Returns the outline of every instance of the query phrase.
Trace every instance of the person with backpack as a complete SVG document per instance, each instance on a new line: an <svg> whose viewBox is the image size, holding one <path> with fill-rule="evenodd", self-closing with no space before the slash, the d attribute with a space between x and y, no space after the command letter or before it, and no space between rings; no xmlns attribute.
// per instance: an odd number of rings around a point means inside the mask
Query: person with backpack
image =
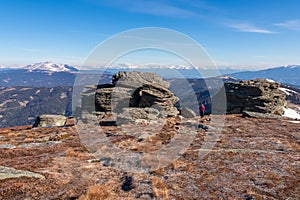
<svg viewBox="0 0 300 200"><path fill-rule="evenodd" d="M204 116L205 111L205 107L203 103L201 103L201 105L199 109L200 111L200 115L202 119Z"/></svg>

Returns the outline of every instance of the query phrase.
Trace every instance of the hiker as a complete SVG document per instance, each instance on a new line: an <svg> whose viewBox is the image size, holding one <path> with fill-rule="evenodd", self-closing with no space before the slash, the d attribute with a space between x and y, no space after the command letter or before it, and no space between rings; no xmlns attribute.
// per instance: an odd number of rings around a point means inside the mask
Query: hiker
<svg viewBox="0 0 300 200"><path fill-rule="evenodd" d="M202 103L199 109L200 111L200 115L202 119L204 116L205 111L205 107L203 103Z"/></svg>

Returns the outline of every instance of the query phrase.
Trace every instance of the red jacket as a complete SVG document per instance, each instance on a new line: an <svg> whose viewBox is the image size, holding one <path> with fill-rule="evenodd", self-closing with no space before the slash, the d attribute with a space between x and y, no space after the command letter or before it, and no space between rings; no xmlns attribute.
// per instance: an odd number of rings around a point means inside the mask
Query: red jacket
<svg viewBox="0 0 300 200"><path fill-rule="evenodd" d="M205 111L205 107L204 104L201 104L200 111L204 112Z"/></svg>

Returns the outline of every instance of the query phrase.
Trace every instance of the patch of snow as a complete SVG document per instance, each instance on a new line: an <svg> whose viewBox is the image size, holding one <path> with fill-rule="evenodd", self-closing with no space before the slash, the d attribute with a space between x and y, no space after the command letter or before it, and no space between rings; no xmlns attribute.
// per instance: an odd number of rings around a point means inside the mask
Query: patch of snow
<svg viewBox="0 0 300 200"><path fill-rule="evenodd" d="M41 90L37 90L35 93L35 94L39 94Z"/></svg>
<svg viewBox="0 0 300 200"><path fill-rule="evenodd" d="M288 121L291 123L296 123L296 124L300 123L300 121Z"/></svg>
<svg viewBox="0 0 300 200"><path fill-rule="evenodd" d="M62 94L61 92L60 98L62 99L67 98L67 96L65 92L63 92Z"/></svg>
<svg viewBox="0 0 300 200"><path fill-rule="evenodd" d="M271 79L265 79L269 82L270 82L274 83L275 81Z"/></svg>
<svg viewBox="0 0 300 200"><path fill-rule="evenodd" d="M2 95L3 93L16 90L16 88L7 88L1 91Z"/></svg>
<svg viewBox="0 0 300 200"><path fill-rule="evenodd" d="M24 88L20 89L20 91L24 91L32 89L30 88Z"/></svg>
<svg viewBox="0 0 300 200"><path fill-rule="evenodd" d="M26 107L26 105L27 105L29 101L25 101L23 102L18 102L21 107Z"/></svg>
<svg viewBox="0 0 300 200"><path fill-rule="evenodd" d="M287 95L292 95L292 93L296 94L297 92L290 89L284 88L278 88L285 93Z"/></svg>
<svg viewBox="0 0 300 200"><path fill-rule="evenodd" d="M8 103L10 103L16 101L15 99L8 99L10 100L5 100L4 102L0 104L0 107L2 107Z"/></svg>
<svg viewBox="0 0 300 200"><path fill-rule="evenodd" d="M12 79L8 78L6 79L4 79L3 82L7 83Z"/></svg>
<svg viewBox="0 0 300 200"><path fill-rule="evenodd" d="M219 76L219 78L221 78L225 80L230 80L230 79L234 80L238 80L239 79L229 76Z"/></svg>
<svg viewBox="0 0 300 200"><path fill-rule="evenodd" d="M288 68L295 68L300 67L299 65L286 65L283 67Z"/></svg>
<svg viewBox="0 0 300 200"><path fill-rule="evenodd" d="M168 68L173 69L178 69L189 70L193 69L192 66L178 65L171 65L169 66L168 67Z"/></svg>
<svg viewBox="0 0 300 200"><path fill-rule="evenodd" d="M283 116L286 117L294 119L300 119L300 113L299 113L293 109L289 108L284 108L284 112Z"/></svg>

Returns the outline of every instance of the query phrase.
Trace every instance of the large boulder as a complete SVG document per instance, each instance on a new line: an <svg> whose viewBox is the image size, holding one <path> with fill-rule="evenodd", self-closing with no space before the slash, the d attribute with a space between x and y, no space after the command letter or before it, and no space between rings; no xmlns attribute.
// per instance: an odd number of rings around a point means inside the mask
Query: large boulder
<svg viewBox="0 0 300 200"><path fill-rule="evenodd" d="M196 117L196 113L191 109L185 107L181 109L180 114L182 117L188 118L192 118Z"/></svg>
<svg viewBox="0 0 300 200"><path fill-rule="evenodd" d="M64 126L66 123L67 119L68 118L62 115L61 115L44 114L37 117L37 118L34 126L39 127L47 127L60 126Z"/></svg>
<svg viewBox="0 0 300 200"><path fill-rule="evenodd" d="M234 82L225 83L225 88L227 99L227 113L241 113L244 111L249 111L263 113L268 113L280 115L284 114L284 109L283 109L286 105L286 97L284 93L279 88L279 83L273 82L268 81L264 79L257 79L255 80L241 81L236 83Z"/></svg>
<svg viewBox="0 0 300 200"><path fill-rule="evenodd" d="M152 116L153 112L160 118L176 116L180 113L175 106L179 100L169 88L169 82L165 81L155 73L139 72L119 72L112 77L112 84L103 84L85 88L82 94L81 106L76 109L77 118L81 119L81 121L86 122L91 119L91 115L95 115L100 124L106 124L106 118L111 125L114 120L124 121L136 121L136 119L149 119L148 113ZM100 116L96 116L95 113L104 113ZM136 112L136 114L132 113Z"/></svg>

